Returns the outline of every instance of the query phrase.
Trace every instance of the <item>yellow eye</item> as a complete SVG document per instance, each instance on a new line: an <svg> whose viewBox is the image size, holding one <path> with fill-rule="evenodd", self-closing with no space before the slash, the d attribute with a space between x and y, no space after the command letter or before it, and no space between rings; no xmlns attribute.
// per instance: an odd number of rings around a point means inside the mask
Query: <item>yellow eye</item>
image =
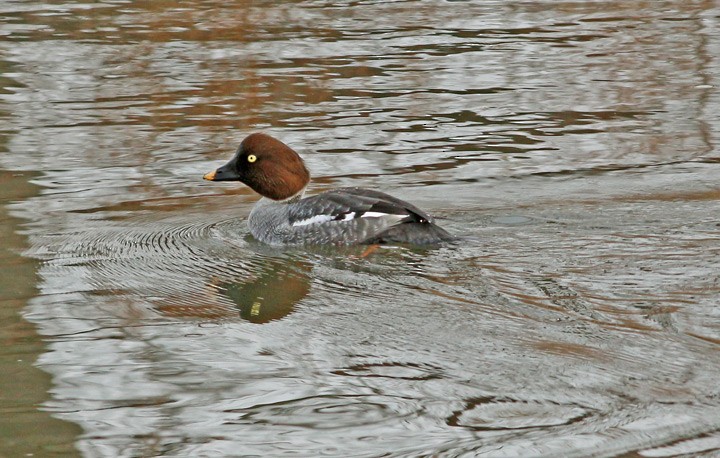
<svg viewBox="0 0 720 458"><path fill-rule="evenodd" d="M253 163L257 160L257 158L256 156L251 154L251 155L248 156L247 159L248 162Z"/></svg>

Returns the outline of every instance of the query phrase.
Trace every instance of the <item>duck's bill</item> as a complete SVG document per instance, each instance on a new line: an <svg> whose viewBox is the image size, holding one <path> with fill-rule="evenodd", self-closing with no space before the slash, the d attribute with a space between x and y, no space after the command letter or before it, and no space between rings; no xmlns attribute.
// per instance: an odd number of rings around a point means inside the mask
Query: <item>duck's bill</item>
<svg viewBox="0 0 720 458"><path fill-rule="evenodd" d="M239 180L239 177L230 163L229 163L213 171L209 172L203 176L204 179L210 181L235 181Z"/></svg>

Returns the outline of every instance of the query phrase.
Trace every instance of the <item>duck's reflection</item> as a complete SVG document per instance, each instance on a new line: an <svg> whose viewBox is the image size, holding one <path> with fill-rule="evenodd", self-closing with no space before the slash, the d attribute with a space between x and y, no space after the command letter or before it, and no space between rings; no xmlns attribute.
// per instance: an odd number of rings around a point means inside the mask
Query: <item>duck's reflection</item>
<svg viewBox="0 0 720 458"><path fill-rule="evenodd" d="M240 317L254 323L265 323L283 318L292 312L296 304L308 294L310 287L310 280L307 273L311 267L302 263L276 262L271 262L265 266L257 277L239 282L224 282L216 283L218 291L235 304L240 313Z"/></svg>
<svg viewBox="0 0 720 458"><path fill-rule="evenodd" d="M281 319L293 312L295 305L309 293L311 283L308 274L311 268L309 263L298 260L265 258L259 263L254 263L251 271L235 278L215 277L207 281L202 295L192 294L177 294L153 301L156 310L166 316L189 318L214 319L224 320L237 318L238 312L241 319L260 324Z"/></svg>

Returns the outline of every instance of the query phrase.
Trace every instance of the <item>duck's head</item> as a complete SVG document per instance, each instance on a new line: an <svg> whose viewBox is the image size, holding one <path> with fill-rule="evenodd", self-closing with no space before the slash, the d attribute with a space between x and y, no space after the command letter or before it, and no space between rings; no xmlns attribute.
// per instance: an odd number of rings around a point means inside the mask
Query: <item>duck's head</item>
<svg viewBox="0 0 720 458"><path fill-rule="evenodd" d="M301 192L309 182L310 176L308 171L299 155L289 147L280 141L263 133L253 133L243 140L234 156L228 163L214 171L205 174L203 178L210 181L239 181L245 184L261 195L274 200L282 200L287 199Z"/></svg>

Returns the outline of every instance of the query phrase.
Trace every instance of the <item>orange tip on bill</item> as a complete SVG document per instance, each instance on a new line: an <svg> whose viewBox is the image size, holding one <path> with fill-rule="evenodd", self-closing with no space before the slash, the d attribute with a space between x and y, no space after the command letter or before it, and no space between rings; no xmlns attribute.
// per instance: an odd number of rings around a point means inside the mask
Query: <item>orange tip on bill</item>
<svg viewBox="0 0 720 458"><path fill-rule="evenodd" d="M204 175L203 177L205 180L214 181L216 173L216 171L212 171Z"/></svg>

